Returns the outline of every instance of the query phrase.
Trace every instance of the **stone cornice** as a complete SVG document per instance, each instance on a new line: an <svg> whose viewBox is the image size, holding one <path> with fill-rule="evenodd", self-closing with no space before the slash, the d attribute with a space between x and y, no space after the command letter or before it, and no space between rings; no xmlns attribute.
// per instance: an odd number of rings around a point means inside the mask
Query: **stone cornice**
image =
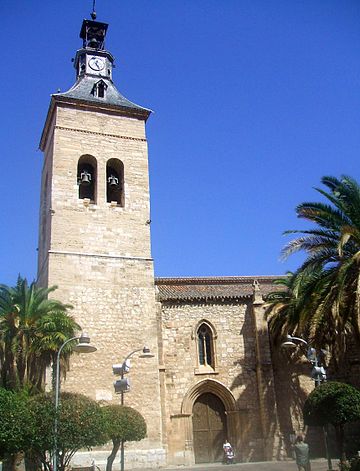
<svg viewBox="0 0 360 471"><path fill-rule="evenodd" d="M72 128L63 126L55 125L55 129L88 134L109 137L134 141L137 141L146 142L146 138L140 138L121 135L112 134L99 132L97 131L93 131L76 128Z"/></svg>
<svg viewBox="0 0 360 471"><path fill-rule="evenodd" d="M62 255L80 256L84 257L107 258L117 259L130 260L136 260L149 262L153 262L153 259L151 258L132 256L111 255L107 254L81 252L65 251L59 250L49 250L48 252L49 254Z"/></svg>

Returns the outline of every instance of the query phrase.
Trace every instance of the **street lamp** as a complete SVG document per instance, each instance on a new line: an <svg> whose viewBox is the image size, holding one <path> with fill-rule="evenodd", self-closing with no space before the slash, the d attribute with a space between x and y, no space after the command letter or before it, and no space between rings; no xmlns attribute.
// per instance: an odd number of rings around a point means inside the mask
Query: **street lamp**
<svg viewBox="0 0 360 471"><path fill-rule="evenodd" d="M315 382L315 386L319 385L326 380L326 373L325 369L322 365L323 360L327 352L321 348L318 352L314 347L309 346L308 342L301 338L289 335L287 335L286 340L281 345L281 347L289 349L296 348L299 344L303 344L308 347L307 351L306 356L308 360L313 366L311 373L311 377Z"/></svg>
<svg viewBox="0 0 360 471"><path fill-rule="evenodd" d="M128 361L135 353L142 352L139 356L139 358L151 358L155 355L151 353L148 347L144 346L143 348L136 349L127 355L121 364L117 364L113 365L113 372L116 376L120 374L120 379L114 382L115 393L121 393L121 405L125 404L124 403L124 393L130 391L130 385L128 380L124 378L124 374L128 372L130 367ZM124 440L121 440L120 459L120 470L124 471Z"/></svg>
<svg viewBox="0 0 360 471"><path fill-rule="evenodd" d="M83 331L80 336L73 337L65 341L61 346L57 353L56 368L55 398L55 409L54 432L54 446L53 467L53 471L57 471L58 467L58 452L57 443L58 421L59 396L60 388L60 359L61 353L64 347L71 341L78 340L78 343L74 346L73 350L80 353L90 353L96 351L97 349L96 347L90 344L90 338L88 334Z"/></svg>
<svg viewBox="0 0 360 471"><path fill-rule="evenodd" d="M324 367L322 364L327 352L323 349L317 350L309 345L308 342L301 338L293 336L288 334L285 341L280 346L287 349L293 349L297 347L302 344L306 346L307 350L306 357L313 366L311 373L311 378L314 379L315 387L319 386L322 382L326 382L326 372ZM323 428L325 449L325 451L328 463L328 470L332 470L332 465L331 460L328 449L327 436L327 432L324 426Z"/></svg>

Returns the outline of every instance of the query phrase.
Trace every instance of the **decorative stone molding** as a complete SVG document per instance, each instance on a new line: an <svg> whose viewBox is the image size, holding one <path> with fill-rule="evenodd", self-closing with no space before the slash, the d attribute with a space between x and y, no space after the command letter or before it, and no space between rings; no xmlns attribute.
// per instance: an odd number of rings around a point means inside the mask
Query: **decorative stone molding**
<svg viewBox="0 0 360 471"><path fill-rule="evenodd" d="M146 142L146 138L140 138L127 136L112 134L107 133L103 133L96 131L92 131L68 127L56 125L55 128L61 130L87 134L93 135L97 135L107 137L111 137L115 138L128 140Z"/></svg>

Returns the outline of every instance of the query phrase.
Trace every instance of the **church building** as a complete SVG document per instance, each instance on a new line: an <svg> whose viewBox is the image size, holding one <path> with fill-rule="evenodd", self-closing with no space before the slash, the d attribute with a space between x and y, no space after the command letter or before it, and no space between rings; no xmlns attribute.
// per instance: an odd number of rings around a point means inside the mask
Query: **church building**
<svg viewBox="0 0 360 471"><path fill-rule="evenodd" d="M137 443L125 444L126 469L215 462L223 460L222 445L227 438L234 447L237 461L254 461L286 458L290 452L290 435L302 429L300 405L291 401L296 392L311 388L307 367L298 372L278 353L272 352L264 312L264 296L274 289L274 277L155 278L150 239L150 204L146 126L151 110L131 102L118 91L113 80L114 58L105 45L108 24L97 21L94 13L91 20L84 20L80 32L82 44L75 57L76 82L70 90L52 95L40 143L44 158L41 189L38 271L38 283L43 286L57 285L56 298L74 306L73 314L98 350L90 355L74 354L62 388L82 393L100 401L121 402L114 390L112 364L121 363L129 353L146 346L150 348L154 358L142 358L137 352L132 356L129 377L132 389L124 395L124 403L137 409L147 421L147 438ZM89 464L93 458L102 468L109 453L100 449L76 456L76 463Z"/></svg>

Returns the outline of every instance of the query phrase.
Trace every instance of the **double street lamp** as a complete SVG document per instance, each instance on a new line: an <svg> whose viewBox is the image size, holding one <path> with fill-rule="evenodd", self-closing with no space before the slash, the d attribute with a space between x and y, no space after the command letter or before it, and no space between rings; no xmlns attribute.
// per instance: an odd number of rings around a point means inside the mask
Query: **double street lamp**
<svg viewBox="0 0 360 471"><path fill-rule="evenodd" d="M289 335L287 335L286 339L287 340L280 345L284 348L291 349L296 348L300 344L306 345L307 349L306 357L313 366L311 373L311 377L315 382L315 387L326 381L326 372L324 367L322 364L327 352L323 349L319 350L319 351L309 345L308 342L301 338Z"/></svg>
<svg viewBox="0 0 360 471"><path fill-rule="evenodd" d="M113 365L113 373L116 375L120 375L120 379L114 382L115 393L121 393L121 405L125 404L124 403L124 393L130 391L130 385L129 380L123 377L130 370L129 360L135 353L142 352L139 356L139 358L151 358L155 355L151 353L148 347L144 346L143 348L136 349L128 354L124 359L122 363ZM121 440L120 459L120 470L124 471L124 440Z"/></svg>
<svg viewBox="0 0 360 471"><path fill-rule="evenodd" d="M61 346L57 353L56 368L55 396L55 409L54 432L54 444L53 467L53 471L58 471L58 448L57 444L58 424L58 411L60 400L60 358L62 352L65 346L70 342L77 340L79 342L74 346L73 350L80 353L90 353L96 351L97 349L96 347L90 344L90 338L88 334L84 332L79 336L73 337L65 341Z"/></svg>
<svg viewBox="0 0 360 471"><path fill-rule="evenodd" d="M307 341L299 337L296 337L291 335L287 335L285 340L280 346L287 349L292 349L296 348L300 345L307 347L306 357L313 367L311 373L311 377L315 383L315 387L319 386L322 382L326 382L326 371L323 363L327 353L327 351L323 349L318 350L310 346ZM332 470L332 465L331 460L328 449L327 436L327 432L324 426L323 428L325 449L326 456L328 463L328 470Z"/></svg>

